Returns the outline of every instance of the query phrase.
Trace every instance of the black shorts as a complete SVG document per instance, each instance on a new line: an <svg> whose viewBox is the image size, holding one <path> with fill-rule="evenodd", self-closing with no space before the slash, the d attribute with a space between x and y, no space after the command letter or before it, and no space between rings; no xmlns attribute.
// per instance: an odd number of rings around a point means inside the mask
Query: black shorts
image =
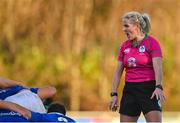
<svg viewBox="0 0 180 123"><path fill-rule="evenodd" d="M152 100L151 98L152 94L155 89L155 81L149 81L147 82L138 83L130 82L126 82L125 86L124 86L122 98L121 100L119 113L122 114L130 116L139 116L142 111L144 115L145 114L151 111L157 110L158 111L162 111L160 100L157 100L155 96Z"/></svg>

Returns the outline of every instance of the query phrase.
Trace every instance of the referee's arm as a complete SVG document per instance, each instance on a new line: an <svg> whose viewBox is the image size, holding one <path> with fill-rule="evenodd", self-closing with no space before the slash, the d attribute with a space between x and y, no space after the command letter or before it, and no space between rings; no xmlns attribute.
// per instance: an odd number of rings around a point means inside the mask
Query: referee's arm
<svg viewBox="0 0 180 123"><path fill-rule="evenodd" d="M112 92L117 92L117 91L120 81L124 68L123 63L120 61L119 61L115 70L113 79Z"/></svg>

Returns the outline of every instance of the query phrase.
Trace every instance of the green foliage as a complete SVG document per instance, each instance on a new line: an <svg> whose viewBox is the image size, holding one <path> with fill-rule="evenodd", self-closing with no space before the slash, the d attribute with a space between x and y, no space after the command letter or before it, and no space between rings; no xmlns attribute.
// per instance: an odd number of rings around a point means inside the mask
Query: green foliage
<svg viewBox="0 0 180 123"><path fill-rule="evenodd" d="M102 72L101 70L101 66L100 66L102 54L101 49L98 47L94 47L88 51L87 52L83 54L83 58L82 60L81 67L82 77L83 77L87 80L93 81L97 81L99 77L101 72Z"/></svg>

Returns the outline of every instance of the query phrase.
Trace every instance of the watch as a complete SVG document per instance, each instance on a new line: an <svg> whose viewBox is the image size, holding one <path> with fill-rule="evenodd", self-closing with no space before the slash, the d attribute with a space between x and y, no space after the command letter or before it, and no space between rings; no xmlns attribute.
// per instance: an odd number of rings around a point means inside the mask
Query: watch
<svg viewBox="0 0 180 123"><path fill-rule="evenodd" d="M160 89L163 90L163 88L161 84L156 85L155 87Z"/></svg>
<svg viewBox="0 0 180 123"><path fill-rule="evenodd" d="M116 92L111 92L110 95L111 97L116 96L118 96L118 93Z"/></svg>

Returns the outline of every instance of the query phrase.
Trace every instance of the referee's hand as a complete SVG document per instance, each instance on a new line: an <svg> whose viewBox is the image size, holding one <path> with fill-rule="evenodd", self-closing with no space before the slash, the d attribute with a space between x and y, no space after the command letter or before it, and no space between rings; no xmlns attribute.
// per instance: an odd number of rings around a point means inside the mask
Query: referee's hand
<svg viewBox="0 0 180 123"><path fill-rule="evenodd" d="M151 98L152 100L155 96L156 98L156 99L161 101L161 102L165 101L165 97L162 90L158 88L156 88L152 94Z"/></svg>
<svg viewBox="0 0 180 123"><path fill-rule="evenodd" d="M112 111L116 111L117 110L119 106L118 105L118 97L117 96L113 96L111 101L109 105L109 109Z"/></svg>

